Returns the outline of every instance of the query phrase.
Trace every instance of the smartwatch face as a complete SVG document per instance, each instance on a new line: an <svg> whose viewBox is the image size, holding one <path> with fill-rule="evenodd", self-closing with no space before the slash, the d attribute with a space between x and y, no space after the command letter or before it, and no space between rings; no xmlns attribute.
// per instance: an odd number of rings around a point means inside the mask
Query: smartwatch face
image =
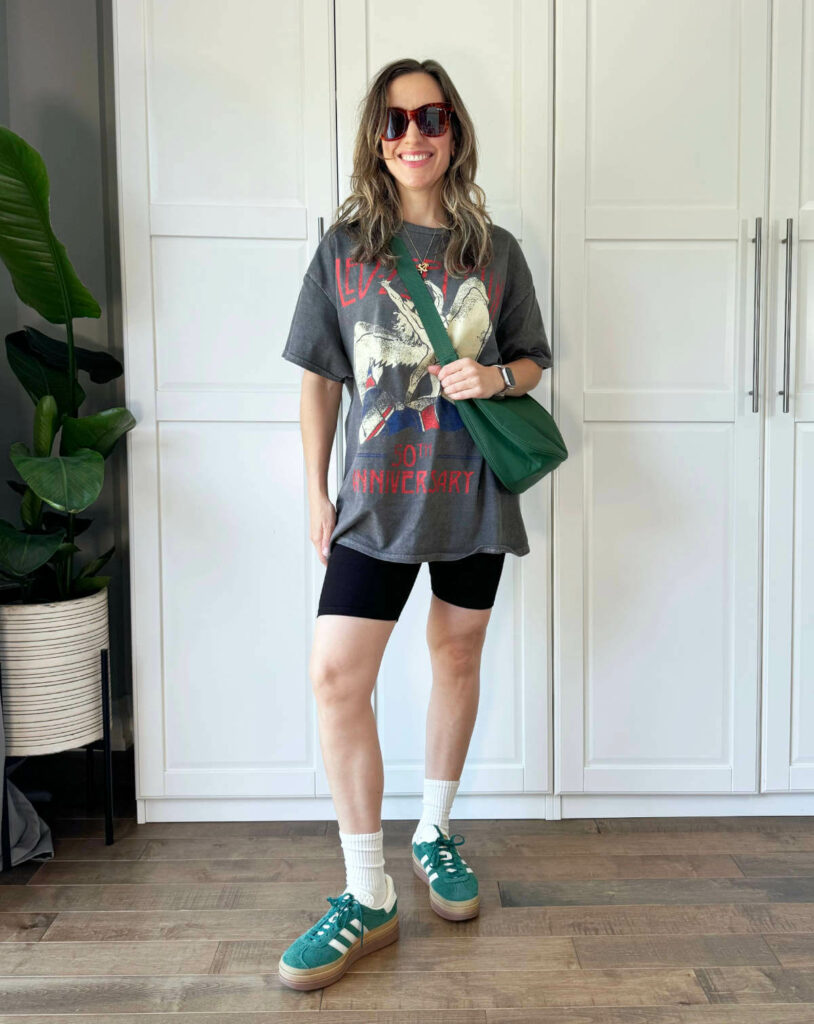
<svg viewBox="0 0 814 1024"><path fill-rule="evenodd" d="M508 377L509 386L515 386L515 380L513 372L510 368L504 367L502 371L506 377Z"/></svg>

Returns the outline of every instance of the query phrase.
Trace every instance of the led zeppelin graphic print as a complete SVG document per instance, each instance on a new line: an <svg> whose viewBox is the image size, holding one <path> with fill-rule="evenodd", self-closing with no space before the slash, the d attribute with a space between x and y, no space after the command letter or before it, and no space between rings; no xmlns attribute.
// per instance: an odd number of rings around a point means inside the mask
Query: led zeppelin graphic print
<svg viewBox="0 0 814 1024"><path fill-rule="evenodd" d="M354 372L363 407L359 444L380 433L393 433L403 430L431 430L440 428L440 418L444 417L444 430L465 429L452 400L441 399L441 387L437 377L427 372L427 367L436 362L435 355L410 299L405 300L388 280L382 280L381 285L391 300L394 312L391 326L381 326L362 320L355 323L353 340ZM482 282L476 277L462 282L448 313L444 313L444 297L440 288L431 281L426 281L437 309L459 355L478 360L492 327L488 311L488 299Z"/></svg>
<svg viewBox="0 0 814 1024"><path fill-rule="evenodd" d="M329 544L341 543L379 558L405 562L456 559L478 551L529 553L528 541L519 506L519 496L507 491L492 473L461 420L454 400L442 395L439 379L426 368L437 362L429 337L397 272L376 264L359 264L350 259L351 239L342 226L326 232L305 274L282 356L316 374L345 384L351 399L345 422L344 476L336 499L337 520ZM492 230L494 258L487 268L461 279L446 273L442 258L447 232L408 223L399 233L409 248L431 253L425 282L457 354L490 365L526 357L545 369L551 365L551 354L529 268L515 235L495 225Z"/></svg>

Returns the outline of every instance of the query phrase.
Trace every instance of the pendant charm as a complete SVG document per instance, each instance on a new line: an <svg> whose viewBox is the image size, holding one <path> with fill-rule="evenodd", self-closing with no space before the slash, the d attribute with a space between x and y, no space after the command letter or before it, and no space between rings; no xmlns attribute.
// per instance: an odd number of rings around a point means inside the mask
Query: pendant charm
<svg viewBox="0 0 814 1024"><path fill-rule="evenodd" d="M418 263L417 268L421 275L425 278L429 268L428 262L426 260Z"/></svg>

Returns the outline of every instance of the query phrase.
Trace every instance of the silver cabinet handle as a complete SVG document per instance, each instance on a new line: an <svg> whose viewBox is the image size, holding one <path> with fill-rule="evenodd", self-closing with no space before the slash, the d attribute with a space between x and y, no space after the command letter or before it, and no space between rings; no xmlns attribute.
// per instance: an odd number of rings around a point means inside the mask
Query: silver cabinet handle
<svg viewBox="0 0 814 1024"><path fill-rule="evenodd" d="M324 228L324 216L320 216L318 219L318 240L321 241L323 236Z"/></svg>
<svg viewBox="0 0 814 1024"><path fill-rule="evenodd" d="M753 318L753 361L752 388L749 392L752 397L752 409L754 413L758 412L759 362L760 328L761 263L762 243L762 217L756 217L755 237L751 240L755 245L754 311Z"/></svg>
<svg viewBox="0 0 814 1024"><path fill-rule="evenodd" d="M777 393L783 396L783 412L787 413L789 409L790 371L790 344L791 310L792 253L793 227L793 218L786 218L786 238L781 240L781 244L786 244L785 271L785 300L784 323L784 353L783 388Z"/></svg>

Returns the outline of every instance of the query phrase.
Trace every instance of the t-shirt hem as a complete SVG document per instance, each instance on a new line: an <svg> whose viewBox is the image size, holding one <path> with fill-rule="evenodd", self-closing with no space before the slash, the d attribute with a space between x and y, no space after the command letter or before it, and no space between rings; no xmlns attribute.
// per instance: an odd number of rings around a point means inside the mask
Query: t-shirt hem
<svg viewBox="0 0 814 1024"><path fill-rule="evenodd" d="M504 553L513 554L519 557L530 553L530 548L528 544L519 547L510 545L480 545L468 552L458 553L442 552L419 554L414 553L404 554L393 553L377 549L370 548L356 541L340 538L333 543L347 546L370 556L394 562L411 563L427 561L448 561L457 560L479 552L486 553Z"/></svg>

